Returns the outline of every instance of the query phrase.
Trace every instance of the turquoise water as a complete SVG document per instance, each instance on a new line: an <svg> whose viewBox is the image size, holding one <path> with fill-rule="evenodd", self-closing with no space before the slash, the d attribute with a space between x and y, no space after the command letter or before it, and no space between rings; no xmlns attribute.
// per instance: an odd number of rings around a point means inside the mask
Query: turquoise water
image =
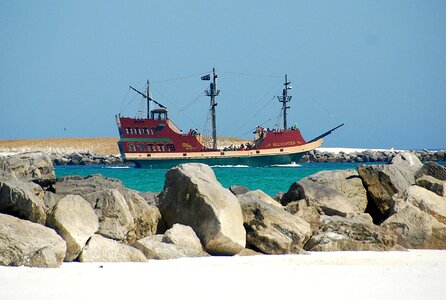
<svg viewBox="0 0 446 300"><path fill-rule="evenodd" d="M224 187L228 187L232 185L239 185L244 186L252 190L259 189L272 196L281 191L287 191L291 184L296 181L322 170L345 169L349 169L356 168L357 163L302 163L298 165L289 165L285 167L265 167L261 168L255 167L212 167L218 180ZM165 176L167 169L139 169L127 166L110 166L96 165L94 166L56 166L55 168L57 177L71 175L78 175L85 176L93 174L101 174L108 177L112 177L120 179L126 187L144 192L159 192L163 189Z"/></svg>

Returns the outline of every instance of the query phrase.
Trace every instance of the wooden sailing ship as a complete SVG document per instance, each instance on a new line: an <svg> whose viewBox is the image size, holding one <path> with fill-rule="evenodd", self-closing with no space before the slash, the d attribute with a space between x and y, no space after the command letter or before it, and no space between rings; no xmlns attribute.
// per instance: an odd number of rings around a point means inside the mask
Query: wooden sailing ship
<svg viewBox="0 0 446 300"><path fill-rule="evenodd" d="M201 77L201 79L210 81L209 89L205 92L210 98L210 107L212 118L212 147L206 147L203 142L202 136L193 129L184 134L169 118L167 107L150 97L150 85L148 81L146 94L131 87L130 88L144 97L147 101L147 116L143 118L133 118L117 115L116 119L120 138L118 142L120 153L124 161L132 163L139 168L168 168L182 163L195 162L204 163L210 165L234 165L263 166L284 165L299 161L302 156L307 152L321 146L323 142L322 138L344 124L342 124L307 142L297 127L287 127L287 115L288 103L291 99L287 92L291 87L286 75L282 95L277 98L282 103L283 117L283 128L279 130L266 130L258 125L255 131L255 139L246 147L217 149L216 98L219 94L217 87L217 75L214 68L212 74ZM154 109L150 108L152 102L159 107Z"/></svg>

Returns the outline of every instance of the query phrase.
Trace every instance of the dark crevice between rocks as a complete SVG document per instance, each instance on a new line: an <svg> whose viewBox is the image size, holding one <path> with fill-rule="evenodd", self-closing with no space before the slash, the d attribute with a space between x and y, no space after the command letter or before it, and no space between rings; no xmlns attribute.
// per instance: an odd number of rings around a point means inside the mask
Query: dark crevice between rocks
<svg viewBox="0 0 446 300"><path fill-rule="evenodd" d="M366 208L365 213L368 213L372 218L373 222L375 225L379 225L387 219L389 215L387 214L384 215L378 208L374 201L371 198L371 197L367 191L367 197L368 199Z"/></svg>

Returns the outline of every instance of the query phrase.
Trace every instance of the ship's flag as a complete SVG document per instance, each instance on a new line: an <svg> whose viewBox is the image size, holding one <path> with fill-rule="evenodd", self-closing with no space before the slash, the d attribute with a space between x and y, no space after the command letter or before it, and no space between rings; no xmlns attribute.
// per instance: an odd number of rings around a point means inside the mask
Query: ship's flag
<svg viewBox="0 0 446 300"><path fill-rule="evenodd" d="M201 77L201 80L208 80L206 81L210 80L210 74L208 74L206 75Z"/></svg>

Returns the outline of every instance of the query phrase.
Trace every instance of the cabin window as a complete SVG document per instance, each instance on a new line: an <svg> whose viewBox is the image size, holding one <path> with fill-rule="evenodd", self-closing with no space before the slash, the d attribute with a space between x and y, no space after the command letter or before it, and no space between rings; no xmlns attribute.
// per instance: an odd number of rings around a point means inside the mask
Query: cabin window
<svg viewBox="0 0 446 300"><path fill-rule="evenodd" d="M149 134L148 129L149 128L143 128L143 134L148 135Z"/></svg>
<svg viewBox="0 0 446 300"><path fill-rule="evenodd" d="M134 129L135 133L136 134L141 135L141 129L140 128L136 128Z"/></svg>
<svg viewBox="0 0 446 300"><path fill-rule="evenodd" d="M175 146L172 144L167 144L167 151L174 152L175 150Z"/></svg>
<svg viewBox="0 0 446 300"><path fill-rule="evenodd" d="M127 147L129 152L135 152L135 148L133 144L128 144L128 146Z"/></svg>
<svg viewBox="0 0 446 300"><path fill-rule="evenodd" d="M142 144L137 144L136 148L137 146L137 151L140 152L144 152L144 145Z"/></svg>
<svg viewBox="0 0 446 300"><path fill-rule="evenodd" d="M131 128L125 128L126 134L131 134Z"/></svg>
<svg viewBox="0 0 446 300"><path fill-rule="evenodd" d="M158 147L158 151L164 151L164 144L158 144L157 147Z"/></svg>
<svg viewBox="0 0 446 300"><path fill-rule="evenodd" d="M154 152L155 151L154 146L154 144L148 144L147 150L150 152Z"/></svg>

